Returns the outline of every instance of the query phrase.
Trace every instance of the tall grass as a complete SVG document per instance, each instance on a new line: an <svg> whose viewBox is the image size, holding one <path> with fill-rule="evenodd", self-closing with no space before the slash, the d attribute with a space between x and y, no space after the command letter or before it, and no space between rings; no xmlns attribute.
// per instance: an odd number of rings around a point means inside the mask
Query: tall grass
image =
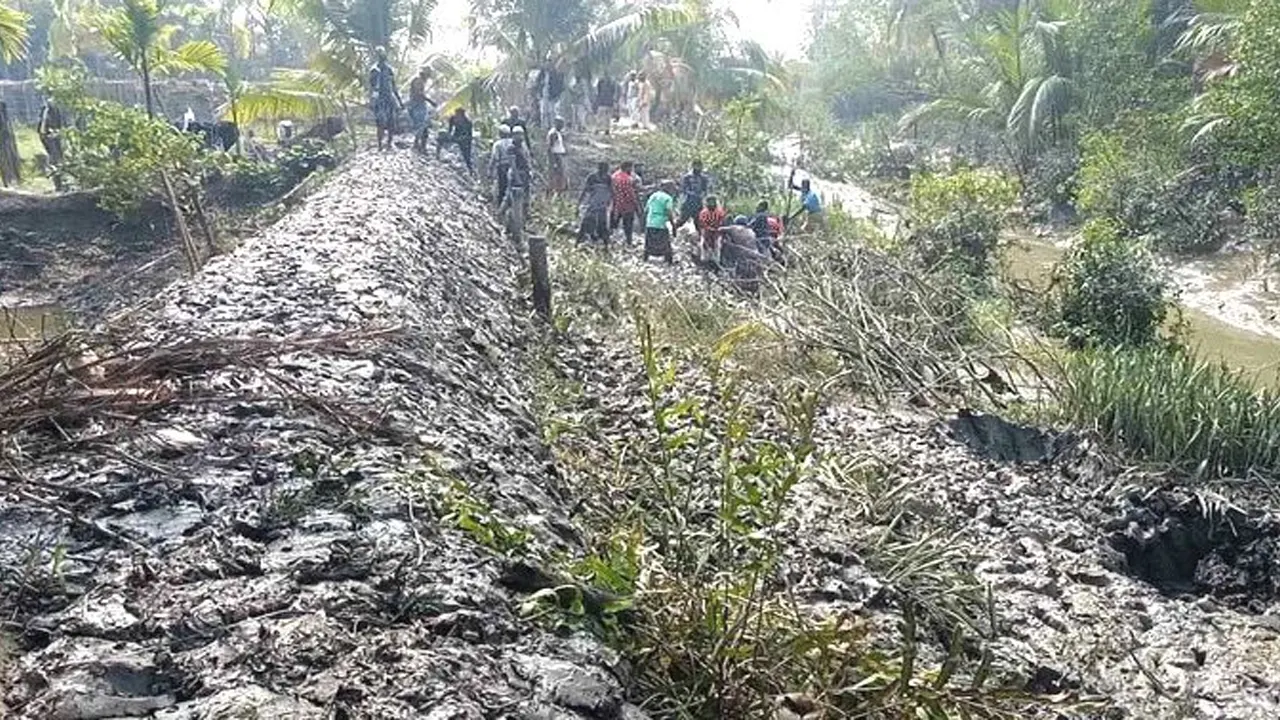
<svg viewBox="0 0 1280 720"><path fill-rule="evenodd" d="M584 501L579 514L591 551L564 570L573 580L529 599L527 611L567 627L597 631L626 658L631 668L632 694L654 718L749 720L770 717L985 719L1013 720L1034 717L1054 701L1000 687L991 680L987 638L973 618L971 578L960 572L955 543L913 534L895 493L874 467L832 464L821 459L812 434L821 396L813 385L792 379L763 390L752 371L728 359L743 354L745 345L768 341L755 324L743 324L716 339L708 352L700 344L673 358L658 348L659 323L674 321L655 307L636 317L645 411L636 426L619 436L616 425L597 426L575 406L542 410L578 418L572 423L543 422L567 482ZM792 585L799 571L791 554L795 486L815 481L859 499L849 521L868 523L866 552L884 572L903 614L900 634L884 634L860 617L807 604ZM953 641L938 654L923 647L941 632ZM983 650L977 658L964 651L976 645Z"/></svg>
<svg viewBox="0 0 1280 720"><path fill-rule="evenodd" d="M1096 430L1133 451L1140 459L1167 464L1200 477L1243 476L1252 473L1271 475L1280 470L1280 395L1270 390L1259 391L1242 373L1196 358L1191 351L1178 347L1158 347L1143 349L1092 350L1069 354L1063 363L1064 385L1060 402L1067 421Z"/></svg>

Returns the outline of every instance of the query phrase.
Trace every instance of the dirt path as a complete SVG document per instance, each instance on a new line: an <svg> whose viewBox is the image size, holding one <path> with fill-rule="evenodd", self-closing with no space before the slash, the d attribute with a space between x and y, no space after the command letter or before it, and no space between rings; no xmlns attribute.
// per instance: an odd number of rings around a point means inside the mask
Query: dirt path
<svg viewBox="0 0 1280 720"><path fill-rule="evenodd" d="M0 663L7 717L38 719L153 717L175 720L234 717L319 718L643 717L624 702L610 656L589 638L551 635L519 617L492 547L572 550L576 541L556 472L525 406L529 393L522 353L531 340L523 301L514 296L513 266L487 216L475 210L474 189L449 167L401 153L360 156L283 221L160 294L130 340L139 390L165 392L172 401L135 419L87 412L61 436L39 426L10 441L23 449L22 480L0 478L0 605L15 651ZM192 339L205 348L161 369L154 359ZM117 364L106 364L106 377L88 381L106 387Z"/></svg>

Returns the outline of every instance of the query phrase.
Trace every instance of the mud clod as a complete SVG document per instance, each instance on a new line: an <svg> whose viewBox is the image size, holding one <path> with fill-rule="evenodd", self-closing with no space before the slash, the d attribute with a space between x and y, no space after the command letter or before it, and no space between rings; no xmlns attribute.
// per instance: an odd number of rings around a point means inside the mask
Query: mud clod
<svg viewBox="0 0 1280 720"><path fill-rule="evenodd" d="M1251 514L1238 508L1209 502L1183 492L1160 491L1145 496L1131 497L1129 512L1107 525L1111 530L1108 540L1111 546L1124 555L1129 573L1171 595L1207 596L1227 606L1255 613L1265 612L1280 596L1280 522L1265 514Z"/></svg>

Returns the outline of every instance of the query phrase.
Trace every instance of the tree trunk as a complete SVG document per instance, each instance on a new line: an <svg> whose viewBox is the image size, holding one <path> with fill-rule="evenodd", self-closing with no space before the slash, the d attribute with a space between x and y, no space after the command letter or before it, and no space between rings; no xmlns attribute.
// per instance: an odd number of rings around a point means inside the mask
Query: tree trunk
<svg viewBox="0 0 1280 720"><path fill-rule="evenodd" d="M21 182L20 166L21 162L17 152L16 141L5 102L0 101L0 181L5 186L16 185Z"/></svg>
<svg viewBox="0 0 1280 720"><path fill-rule="evenodd" d="M237 130L237 137L235 150L237 156L242 156L242 145L243 131L241 130L238 115L238 108L236 96L235 92L228 92L232 121Z"/></svg>
<svg viewBox="0 0 1280 720"><path fill-rule="evenodd" d="M149 60L144 49L142 54L141 67L141 72L144 89L145 102L147 113L149 118L154 118L152 88L151 84Z"/></svg>

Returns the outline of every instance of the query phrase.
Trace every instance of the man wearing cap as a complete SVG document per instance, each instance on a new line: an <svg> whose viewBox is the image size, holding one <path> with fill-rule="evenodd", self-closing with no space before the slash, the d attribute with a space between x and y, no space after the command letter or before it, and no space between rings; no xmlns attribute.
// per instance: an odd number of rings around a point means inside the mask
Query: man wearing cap
<svg viewBox="0 0 1280 720"><path fill-rule="evenodd" d="M664 256L668 264L674 263L674 255L671 241L672 235L672 227L676 217L674 195L678 188L673 180L664 180L660 185L660 189L651 194L646 204L646 221L644 259L656 256Z"/></svg>
<svg viewBox="0 0 1280 720"><path fill-rule="evenodd" d="M511 130L514 135L518 127L520 129L522 140L526 150L531 149L526 120L522 117L519 107L514 105L509 108L508 116L501 123L507 125Z"/></svg>
<svg viewBox="0 0 1280 720"><path fill-rule="evenodd" d="M552 126L547 135L549 177L548 178L549 192L554 195L565 192L568 188L565 167L565 162L567 151L564 135L565 120L557 115L554 120Z"/></svg>

